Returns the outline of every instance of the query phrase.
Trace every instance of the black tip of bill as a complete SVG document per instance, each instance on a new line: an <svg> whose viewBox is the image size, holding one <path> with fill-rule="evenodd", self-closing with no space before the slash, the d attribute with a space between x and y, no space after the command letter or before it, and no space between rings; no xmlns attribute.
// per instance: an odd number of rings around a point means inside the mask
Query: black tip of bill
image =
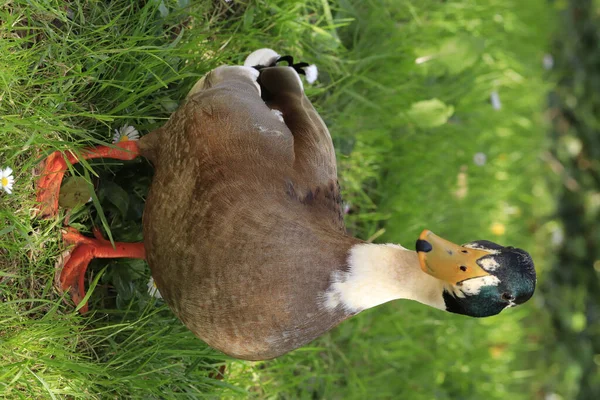
<svg viewBox="0 0 600 400"><path fill-rule="evenodd" d="M431 251L432 250L432 246L428 241L420 239L419 238L416 242L416 251L419 252L424 252L426 253Z"/></svg>

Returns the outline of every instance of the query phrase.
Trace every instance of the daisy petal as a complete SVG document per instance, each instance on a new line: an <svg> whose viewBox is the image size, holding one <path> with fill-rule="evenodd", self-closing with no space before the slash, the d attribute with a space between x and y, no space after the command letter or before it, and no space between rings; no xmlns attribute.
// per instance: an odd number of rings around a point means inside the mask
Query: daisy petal
<svg viewBox="0 0 600 400"><path fill-rule="evenodd" d="M148 288L148 292L150 296L160 299L162 299L162 296L159 291L155 284L154 280L151 276L150 279L147 285Z"/></svg>
<svg viewBox="0 0 600 400"><path fill-rule="evenodd" d="M127 141L131 140L135 141L139 140L140 136L138 131L133 126L129 125L125 125L120 128L115 130L115 134L113 137L113 143L117 143L123 141Z"/></svg>

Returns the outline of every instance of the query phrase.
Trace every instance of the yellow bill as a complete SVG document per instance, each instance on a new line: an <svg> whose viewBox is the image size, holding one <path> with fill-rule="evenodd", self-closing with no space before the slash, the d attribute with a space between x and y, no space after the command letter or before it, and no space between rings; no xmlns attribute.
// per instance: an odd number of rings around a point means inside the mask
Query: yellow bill
<svg viewBox="0 0 600 400"><path fill-rule="evenodd" d="M468 248L455 244L440 237L428 230L424 230L419 237L416 247L421 268L426 273L446 282L453 284L458 284L464 280L489 275L486 271L481 268L477 263L479 259L490 254L489 252L482 250Z"/></svg>

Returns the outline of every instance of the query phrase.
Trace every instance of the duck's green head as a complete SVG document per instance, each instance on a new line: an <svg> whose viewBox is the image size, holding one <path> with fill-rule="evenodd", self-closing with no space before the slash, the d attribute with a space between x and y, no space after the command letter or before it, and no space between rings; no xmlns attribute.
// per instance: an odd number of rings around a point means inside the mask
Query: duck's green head
<svg viewBox="0 0 600 400"><path fill-rule="evenodd" d="M447 311L477 317L484 317L498 314L505 308L522 304L531 298L534 292L536 283L536 275L532 259L526 251L509 246L505 247L486 240L475 241L459 246L425 230L420 236L416 246L420 263L423 271L445 282L443 296Z"/></svg>

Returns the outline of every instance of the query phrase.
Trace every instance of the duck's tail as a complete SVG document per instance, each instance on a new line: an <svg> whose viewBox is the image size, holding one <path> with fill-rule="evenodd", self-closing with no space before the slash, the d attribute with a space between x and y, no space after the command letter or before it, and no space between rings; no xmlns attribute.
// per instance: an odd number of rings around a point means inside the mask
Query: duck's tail
<svg viewBox="0 0 600 400"><path fill-rule="evenodd" d="M281 56L273 50L268 48L263 48L253 52L245 59L244 66L252 67L260 71L261 69L275 66L279 63L284 61L299 74L305 75L306 81L310 84L314 83L318 77L318 70L316 65L303 62L295 63L292 56Z"/></svg>

